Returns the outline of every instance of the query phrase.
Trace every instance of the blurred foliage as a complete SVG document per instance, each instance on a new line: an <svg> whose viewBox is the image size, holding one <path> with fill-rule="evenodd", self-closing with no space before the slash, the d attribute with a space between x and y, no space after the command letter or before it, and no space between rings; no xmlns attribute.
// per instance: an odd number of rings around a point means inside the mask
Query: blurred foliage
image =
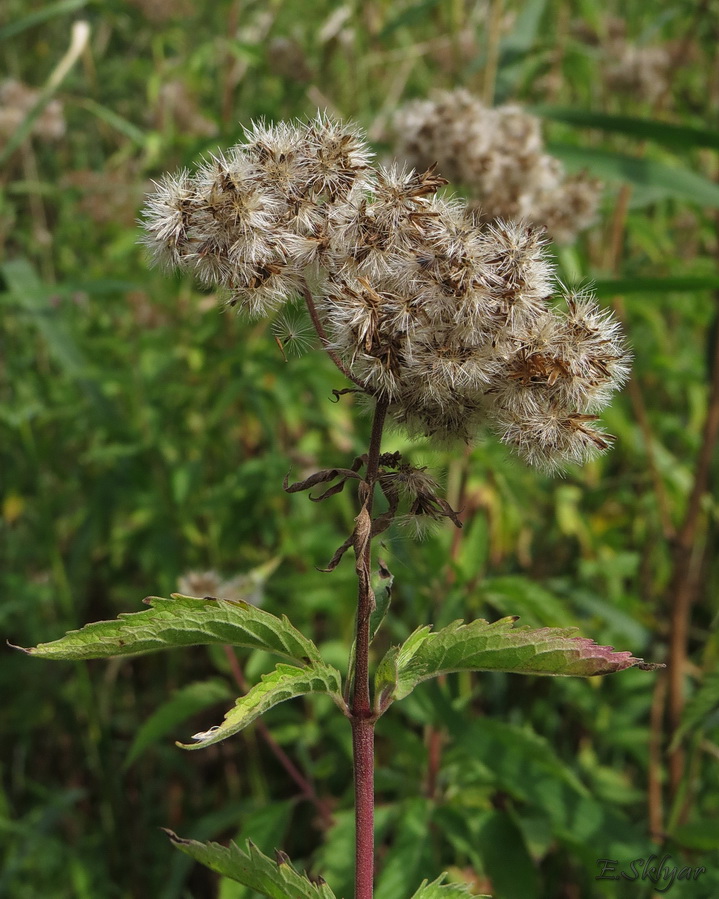
<svg viewBox="0 0 719 899"><path fill-rule="evenodd" d="M490 441L471 453L446 455L390 434L385 443L444 473L449 500L464 510L464 531L443 530L420 545L398 531L382 538L382 557L395 576L393 602L376 653L427 622L519 614L524 625L577 625L584 635L660 662L667 655L678 532L696 476L709 400L717 322L716 185L717 176L718 20L714 3L464 2L373 0L363 3L158 0L4 0L0 36L6 76L43 91L33 104L0 119L0 148L24 127L28 133L0 170L0 473L2 630L13 643L32 646L87 622L137 610L146 593L169 594L188 570L217 570L226 579L280 556L282 563L266 584L264 607L291 615L338 668L344 666L353 626L353 570L347 561L329 576L318 572L350 529L355 512L349 493L318 507L280 489L284 475L345 463L366 448L368 425L349 399L330 401L342 380L316 347L287 363L265 328L221 312L221 299L147 267L133 223L150 179L238 139L241 121L309 115L320 105L361 122L383 155L388 118L401 101L454 85L547 110L546 132L568 161L607 179L603 218L575 247L557 250L558 272L568 282L601 278L603 295L622 315L635 352L633 391L625 391L605 417L618 446L600 462L553 480L526 470ZM650 882L596 881L598 858L629 861L668 851L676 863L708 868L696 882L676 882L670 894L695 899L719 895L717 636L719 535L716 497L719 458L713 453L691 553L696 592L688 638L685 778L671 802L665 767L649 747L670 742L662 723L665 678L635 670L598 681L462 675L422 686L378 723L378 898L400 899L442 871L498 898L649 897ZM160 825L193 839L252 839L263 852L284 848L299 868L323 874L339 897L352 894L351 743L348 725L325 697L281 705L266 717L271 734L313 786L315 801L307 801L258 728L199 753L184 753L172 743L216 722L237 687L227 655L216 647L104 663L48 665L3 648L0 693L4 698L0 793L0 894L15 898L251 899L245 887L218 879L169 847ZM607 83L613 17L622 15L630 44L665 49L672 77L649 97ZM76 19L89 22L90 38L71 69L58 71ZM661 844L650 840L647 783L664 789ZM145 721L175 695L181 697L163 726L146 729L141 753L134 739ZM255 652L239 659L248 683L270 668L267 657ZM54 137L44 116L52 101L60 101L65 133ZM647 118L679 128L678 133L641 125Z"/></svg>

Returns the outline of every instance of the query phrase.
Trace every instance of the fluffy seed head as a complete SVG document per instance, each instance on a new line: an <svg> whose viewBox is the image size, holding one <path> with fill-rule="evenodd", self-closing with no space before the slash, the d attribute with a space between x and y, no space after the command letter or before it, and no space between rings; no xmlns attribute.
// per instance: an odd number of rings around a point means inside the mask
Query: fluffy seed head
<svg viewBox="0 0 719 899"><path fill-rule="evenodd" d="M161 179L144 210L145 241L157 262L195 272L202 282L226 288L230 303L253 316L270 316L313 284L317 314L330 345L368 394L388 399L392 418L412 433L442 443L471 442L489 428L526 461L550 469L565 461L581 462L608 447L611 439L595 425L596 414L628 377L629 357L617 322L585 292L564 293L564 310L553 301L557 290L543 226L498 218L486 224L462 202L435 196L446 181L431 167L421 172L398 165L373 168L370 151L358 130L321 115L308 123L255 124L247 131L244 143L203 161L195 175L185 171ZM538 126L514 108L500 116L503 133L530 157L541 145ZM284 354L304 343L302 329L281 311L272 330ZM443 513L432 506L430 488L423 494L414 475L414 503L427 504L426 517ZM458 96L462 109L474 109L471 97ZM462 158L455 144L455 163Z"/></svg>
<svg viewBox="0 0 719 899"><path fill-rule="evenodd" d="M561 243L569 243L594 220L599 198L599 183L585 175L567 176L560 162L544 152L539 120L514 104L489 109L463 88L450 92L439 92L430 100L414 101L399 109L394 118L395 154L418 169L438 161L440 171L454 182L470 190L472 206L480 217L488 221L496 219L525 219L534 224L547 228L553 239Z"/></svg>

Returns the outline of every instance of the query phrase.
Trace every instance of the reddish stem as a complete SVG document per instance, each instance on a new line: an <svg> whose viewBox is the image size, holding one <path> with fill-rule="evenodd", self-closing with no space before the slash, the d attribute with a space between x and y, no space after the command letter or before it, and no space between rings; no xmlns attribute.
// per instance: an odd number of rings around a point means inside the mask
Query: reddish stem
<svg viewBox="0 0 719 899"><path fill-rule="evenodd" d="M350 717L353 738L356 840L355 851L355 899L372 899L374 868L374 730L376 718L372 711L370 700L369 671L370 618L374 605L374 596L371 586L371 521L374 487L377 479L382 432L387 410L387 401L377 400L367 461L366 478L360 488L361 509L357 519L355 542L356 568L359 583L354 664Z"/></svg>
<svg viewBox="0 0 719 899"><path fill-rule="evenodd" d="M355 848L355 899L372 899L373 895L374 860L374 730L375 720L373 716L363 717L353 714L351 721L352 725L354 764L356 841Z"/></svg>

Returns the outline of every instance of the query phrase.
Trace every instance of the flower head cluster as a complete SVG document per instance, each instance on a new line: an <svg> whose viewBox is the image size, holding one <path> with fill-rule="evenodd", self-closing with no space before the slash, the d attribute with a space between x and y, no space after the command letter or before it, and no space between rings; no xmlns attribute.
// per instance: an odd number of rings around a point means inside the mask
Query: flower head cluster
<svg viewBox="0 0 719 899"><path fill-rule="evenodd" d="M600 193L599 183L583 174L567 176L558 160L544 152L539 120L516 105L488 108L463 88L450 92L440 92L433 99L414 101L399 109L394 117L395 153L419 169L437 161L440 170L453 182L466 187L479 214L485 220L522 218L546 228L549 234L560 243L570 243L579 231L591 224L595 216Z"/></svg>
<svg viewBox="0 0 719 899"><path fill-rule="evenodd" d="M261 568L226 579L214 570L202 571L187 571L178 580L178 591L185 596L198 597L203 597L207 596L233 602L243 601L256 606L261 606L264 601L264 594L263 590L265 577L277 566L275 561Z"/></svg>
<svg viewBox="0 0 719 899"><path fill-rule="evenodd" d="M480 224L464 202L435 196L446 181L434 172L370 166L371 152L357 131L320 116L308 124L255 125L244 143L205 162L193 176L186 172L163 178L145 208L145 240L159 261L195 272L205 283L224 285L230 291L230 302L255 315L268 315L300 292L312 303L306 279L311 280L316 297L314 312L323 338L364 392L388 401L390 414L413 433L444 441L473 440L489 426L527 461L550 468L565 460L582 461L608 446L608 439L594 424L596 413L628 375L628 356L617 324L585 294L567 295L564 312L554 307L553 270L546 256L544 231L523 223Z"/></svg>
<svg viewBox="0 0 719 899"><path fill-rule="evenodd" d="M607 89L611 92L619 92L653 104L668 91L672 81L673 53L668 45L638 45L627 38L625 21L618 19L611 19L608 24L608 33L602 49L606 58L604 69Z"/></svg>
<svg viewBox="0 0 719 899"><path fill-rule="evenodd" d="M21 124L40 97L40 91L29 87L16 79L8 79L0 83L0 137L6 138L11 136ZM65 134L66 126L62 104L56 99L51 99L33 123L32 134L43 140L52 141L61 139Z"/></svg>

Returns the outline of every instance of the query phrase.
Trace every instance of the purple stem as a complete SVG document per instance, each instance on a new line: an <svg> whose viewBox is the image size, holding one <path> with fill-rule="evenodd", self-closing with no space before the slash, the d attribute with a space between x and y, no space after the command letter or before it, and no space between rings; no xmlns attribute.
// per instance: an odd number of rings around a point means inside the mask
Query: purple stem
<svg viewBox="0 0 719 899"><path fill-rule="evenodd" d="M378 399L375 410L366 471L366 480L360 489L360 500L363 504L358 520L357 535L355 547L357 572L359 580L354 672L350 716L353 738L356 838L355 899L372 899L374 867L374 730L376 718L371 708L369 678L370 619L374 597L371 586L371 535L361 527L362 518L370 529L374 488L377 479L382 432L387 410L387 400Z"/></svg>

